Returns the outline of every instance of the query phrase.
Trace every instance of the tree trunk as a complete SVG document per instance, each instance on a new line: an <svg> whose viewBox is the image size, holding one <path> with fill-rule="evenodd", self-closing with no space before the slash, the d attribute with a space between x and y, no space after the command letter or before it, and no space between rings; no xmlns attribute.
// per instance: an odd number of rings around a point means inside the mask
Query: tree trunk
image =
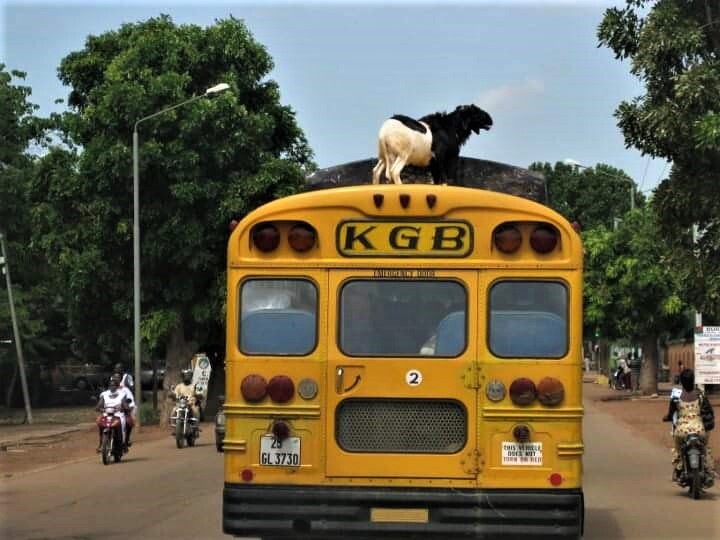
<svg viewBox="0 0 720 540"><path fill-rule="evenodd" d="M658 367L659 359L657 343L657 336L645 336L642 342L642 355L640 377L640 391L646 395L656 394L658 391Z"/></svg>
<svg viewBox="0 0 720 540"><path fill-rule="evenodd" d="M196 343L187 341L185 335L182 321L179 321L177 325L171 332L166 343L166 371L164 381L164 386L165 398L161 407L160 414L160 420L161 424L167 424L170 413L174 404L173 400L169 398L169 394L171 387L181 382L181 370L190 368L190 361L197 348Z"/></svg>
<svg viewBox="0 0 720 540"><path fill-rule="evenodd" d="M16 363L13 369L13 373L9 384L6 390L5 403L7 408L11 408L13 405L13 395L16 384L18 378L19 370L18 364Z"/></svg>

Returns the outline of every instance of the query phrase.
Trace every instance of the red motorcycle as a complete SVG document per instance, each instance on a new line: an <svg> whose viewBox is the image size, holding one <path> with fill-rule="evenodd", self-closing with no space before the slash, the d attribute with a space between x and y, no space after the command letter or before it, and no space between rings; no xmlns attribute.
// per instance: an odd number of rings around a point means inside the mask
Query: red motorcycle
<svg viewBox="0 0 720 540"><path fill-rule="evenodd" d="M111 458L116 462L120 461L124 452L124 436L122 426L121 418L116 415L116 407L105 407L104 412L97 418L97 424L102 431L101 448L101 453L102 463L107 466L110 462Z"/></svg>

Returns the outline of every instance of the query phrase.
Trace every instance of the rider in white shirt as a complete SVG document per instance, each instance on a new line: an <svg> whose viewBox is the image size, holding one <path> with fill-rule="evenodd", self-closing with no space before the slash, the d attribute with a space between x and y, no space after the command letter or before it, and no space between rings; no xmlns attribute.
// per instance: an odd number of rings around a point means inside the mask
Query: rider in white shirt
<svg viewBox="0 0 720 540"><path fill-rule="evenodd" d="M109 381L108 389L104 391L100 394L98 403L96 409L102 412L107 407L115 407L115 416L120 418L123 433L127 433L125 411L129 409L128 396L132 397L127 390L119 388L119 378L113 374ZM102 428L98 426L99 432L99 445L97 451L100 452L102 443ZM134 401L132 401L131 406L134 407Z"/></svg>

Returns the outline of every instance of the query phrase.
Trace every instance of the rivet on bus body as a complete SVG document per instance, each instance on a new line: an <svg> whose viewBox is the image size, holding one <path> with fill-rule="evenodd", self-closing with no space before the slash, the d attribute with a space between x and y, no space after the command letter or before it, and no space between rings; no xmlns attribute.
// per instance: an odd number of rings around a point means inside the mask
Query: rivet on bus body
<svg viewBox="0 0 720 540"><path fill-rule="evenodd" d="M252 481L254 477L254 472L250 469L243 469L241 472L241 476L242 480L248 482Z"/></svg>
<svg viewBox="0 0 720 540"><path fill-rule="evenodd" d="M377 193L373 195L373 201L376 208L380 208L382 206L384 199L384 195Z"/></svg>
<svg viewBox="0 0 720 540"><path fill-rule="evenodd" d="M558 473L552 473L549 478L550 482L553 486L560 486L563 480L562 475Z"/></svg>
<svg viewBox="0 0 720 540"><path fill-rule="evenodd" d="M428 194L426 197L427 204L430 209L434 208L436 204L437 200L437 199L436 195L432 194Z"/></svg>
<svg viewBox="0 0 720 540"><path fill-rule="evenodd" d="M399 196L399 200L402 207L403 208L407 208L410 202L410 196L407 194L400 194Z"/></svg>

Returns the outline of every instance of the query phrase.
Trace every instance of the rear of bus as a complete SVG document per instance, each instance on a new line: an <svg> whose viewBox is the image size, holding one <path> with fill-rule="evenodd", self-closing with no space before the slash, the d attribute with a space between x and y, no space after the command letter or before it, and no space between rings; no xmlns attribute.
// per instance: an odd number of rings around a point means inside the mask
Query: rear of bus
<svg viewBox="0 0 720 540"><path fill-rule="evenodd" d="M579 237L564 218L541 204L517 197L471 188L427 185L385 185L327 189L274 201L249 214L232 232L228 250L225 473L222 529L228 534L276 539L581 538L583 521L582 464L582 249Z"/></svg>

